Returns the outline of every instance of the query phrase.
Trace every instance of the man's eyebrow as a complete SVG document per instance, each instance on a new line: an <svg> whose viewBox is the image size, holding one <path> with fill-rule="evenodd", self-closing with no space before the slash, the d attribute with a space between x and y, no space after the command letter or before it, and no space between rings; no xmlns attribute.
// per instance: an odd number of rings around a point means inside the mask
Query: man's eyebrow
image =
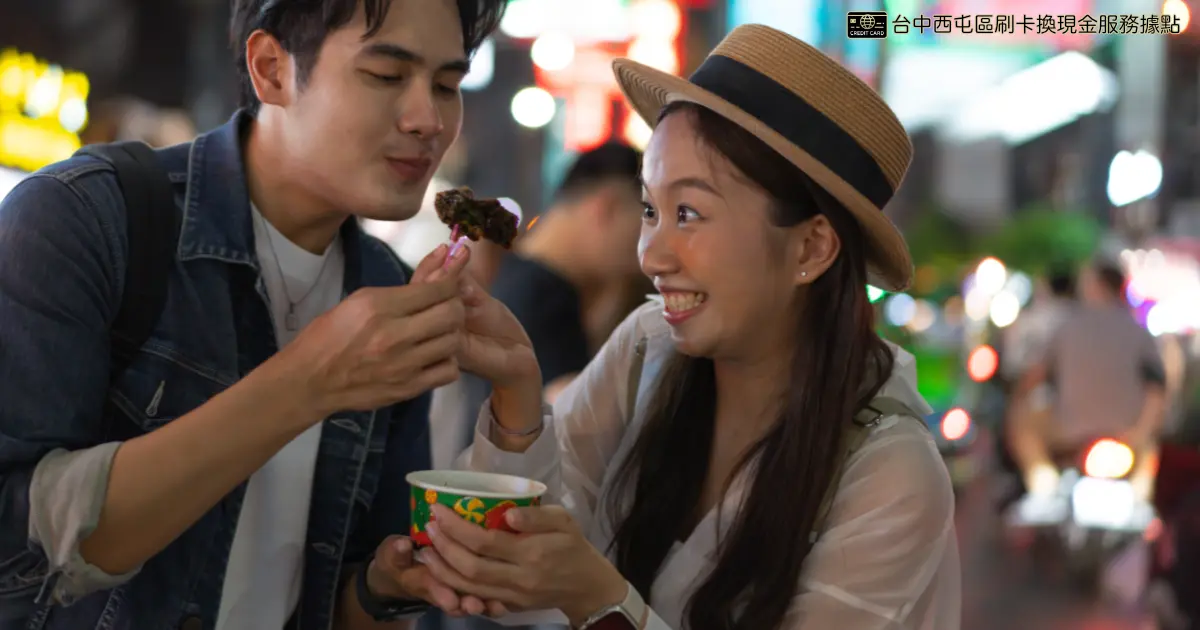
<svg viewBox="0 0 1200 630"><path fill-rule="evenodd" d="M368 56L389 58L421 65L427 65L426 59L420 55L398 45L386 43L374 43L364 48L361 54ZM469 61L465 59L458 59L443 64L436 69L440 72L445 71L459 72L465 74L469 72L470 66Z"/></svg>

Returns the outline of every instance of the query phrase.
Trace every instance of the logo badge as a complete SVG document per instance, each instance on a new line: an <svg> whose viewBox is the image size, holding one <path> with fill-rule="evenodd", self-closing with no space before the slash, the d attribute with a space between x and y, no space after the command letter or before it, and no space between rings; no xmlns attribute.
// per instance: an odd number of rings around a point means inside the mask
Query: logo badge
<svg viewBox="0 0 1200 630"><path fill-rule="evenodd" d="M882 39L887 37L888 27L888 17L886 12L876 11L869 12L847 12L847 37L857 39Z"/></svg>

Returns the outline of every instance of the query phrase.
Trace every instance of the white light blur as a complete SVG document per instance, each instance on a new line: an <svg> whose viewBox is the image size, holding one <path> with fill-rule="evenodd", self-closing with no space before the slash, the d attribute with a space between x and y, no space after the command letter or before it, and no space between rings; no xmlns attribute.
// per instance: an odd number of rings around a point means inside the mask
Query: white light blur
<svg viewBox="0 0 1200 630"><path fill-rule="evenodd" d="M477 91L485 88L493 81L495 64L495 44L493 38L487 38L478 48L471 60L470 70L459 86L464 90Z"/></svg>
<svg viewBox="0 0 1200 630"><path fill-rule="evenodd" d="M567 35L557 32L549 32L541 35L535 40L531 48L531 57L535 65L547 71L555 71L562 70L570 66L574 59L576 51L574 41Z"/></svg>
<svg viewBox="0 0 1200 630"><path fill-rule="evenodd" d="M1120 151L1113 159L1110 165L1107 184L1107 194L1110 201L1114 206L1123 206L1153 195L1158 191L1163 179L1163 169L1160 159L1145 150L1134 153L1127 151Z"/></svg>
<svg viewBox="0 0 1200 630"><path fill-rule="evenodd" d="M523 219L523 213L521 207L515 200L506 197L498 198L498 201L505 209L516 217L518 221L518 226L520 225Z"/></svg>
<svg viewBox="0 0 1200 630"><path fill-rule="evenodd" d="M867 293L869 301L874 302L880 299L886 292L882 289L868 284L867 289Z"/></svg>
<svg viewBox="0 0 1200 630"><path fill-rule="evenodd" d="M1007 270L1003 263L994 257L989 257L980 262L975 273L975 289L992 296L1004 288L1007 278Z"/></svg>
<svg viewBox="0 0 1200 630"><path fill-rule="evenodd" d="M516 39L534 39L551 30L562 33L572 38L576 44L599 42L623 42L632 38L631 9L625 5L626 0L589 0L585 2L567 2L563 0L512 0L508 5L499 29L506 35Z"/></svg>
<svg viewBox="0 0 1200 630"><path fill-rule="evenodd" d="M641 117L640 115L631 112L626 120L623 133L624 139L632 146L640 150L644 150L648 144L652 135L653 131Z"/></svg>
<svg viewBox="0 0 1200 630"><path fill-rule="evenodd" d="M52 65L34 83L28 92L25 104L26 112L31 118L39 118L53 112L59 104L62 92L64 75L62 69Z"/></svg>
<svg viewBox="0 0 1200 630"><path fill-rule="evenodd" d="M993 324L1000 328L1004 328L1015 322L1019 315L1021 308L1020 302L1016 296L1007 291L1000 291L991 301L989 312L990 317Z"/></svg>
<svg viewBox="0 0 1200 630"><path fill-rule="evenodd" d="M1026 305L1032 297L1033 289L1033 283L1028 275L1020 271L1016 271L1011 274L1004 287L1005 290L1015 295L1022 306Z"/></svg>
<svg viewBox="0 0 1200 630"><path fill-rule="evenodd" d="M631 18L633 34L637 37L656 38L667 40L673 40L680 34L682 27L682 17L680 9L675 3L668 0L641 0L633 2Z"/></svg>
<svg viewBox="0 0 1200 630"><path fill-rule="evenodd" d="M64 100L59 108L58 119L61 126L67 131L71 133L77 133L85 126L88 120L88 113L85 99L74 97Z"/></svg>
<svg viewBox="0 0 1200 630"><path fill-rule="evenodd" d="M510 37L521 39L531 39L541 33L547 23L546 4L543 0L512 0L508 4L503 18L500 25L500 30Z"/></svg>
<svg viewBox="0 0 1200 630"><path fill-rule="evenodd" d="M523 126L530 128L540 128L549 123L554 117L557 107L553 96L543 89L536 87L528 87L521 90L514 95L511 105L511 112L514 119Z"/></svg>
<svg viewBox="0 0 1200 630"><path fill-rule="evenodd" d="M991 296L977 289L972 289L967 292L964 297L964 311L970 320L981 321L988 317L991 300Z"/></svg>
<svg viewBox="0 0 1200 630"><path fill-rule="evenodd" d="M925 331L932 327L936 320L936 310L932 304L926 300L917 300L915 303L912 317L908 323L909 328L914 332L920 333Z"/></svg>
<svg viewBox="0 0 1200 630"><path fill-rule="evenodd" d="M10 191L22 180L26 177L26 173L6 168L0 167L0 200L3 200Z"/></svg>
<svg viewBox="0 0 1200 630"><path fill-rule="evenodd" d="M953 118L945 130L957 140L977 140L989 137L1001 137L1011 144L1019 144L1072 122L1082 116L1107 108L1117 99L1118 87L1115 75L1079 52L1069 51L1008 77L997 86L982 93Z"/></svg>
<svg viewBox="0 0 1200 630"><path fill-rule="evenodd" d="M1181 33L1186 30L1190 22L1190 10L1186 2L1182 0L1165 0L1162 7L1161 13L1165 15L1170 15L1175 16L1178 21Z"/></svg>
<svg viewBox="0 0 1200 630"><path fill-rule="evenodd" d="M641 38L630 45L627 53L629 58L658 70L671 74L679 73L679 60L673 42L655 39Z"/></svg>
<svg viewBox="0 0 1200 630"><path fill-rule="evenodd" d="M884 309L885 316L890 324L898 327L908 325L913 319L916 314L916 302L912 297L906 294L894 294L886 303Z"/></svg>

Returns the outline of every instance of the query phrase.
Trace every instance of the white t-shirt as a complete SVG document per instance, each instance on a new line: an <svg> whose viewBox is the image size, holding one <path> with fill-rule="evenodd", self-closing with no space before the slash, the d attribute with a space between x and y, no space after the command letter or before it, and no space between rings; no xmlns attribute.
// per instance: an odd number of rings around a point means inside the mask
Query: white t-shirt
<svg viewBox="0 0 1200 630"><path fill-rule="evenodd" d="M312 486L322 426L319 422L289 443L250 478L236 528L223 586L217 630L282 630L296 608L301 591L304 554ZM306 325L341 302L343 294L344 252L339 238L321 255L314 255L291 242L266 221L256 208L252 208L257 255L270 302L279 348L286 346ZM293 321L297 330L288 330L289 306L294 304Z"/></svg>

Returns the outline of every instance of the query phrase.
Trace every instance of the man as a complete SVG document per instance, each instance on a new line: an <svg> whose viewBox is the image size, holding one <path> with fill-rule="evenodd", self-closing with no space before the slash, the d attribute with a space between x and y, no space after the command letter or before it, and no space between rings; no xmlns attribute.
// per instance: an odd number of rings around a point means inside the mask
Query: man
<svg viewBox="0 0 1200 630"><path fill-rule="evenodd" d="M1100 260L1084 269L1079 282L1084 305L1070 312L1047 342L1042 359L1031 367L1018 388L1018 401L1024 401L1043 384L1053 383L1054 403L1052 412L1044 415L1023 413L1015 416L1018 420L1014 430L1014 453L1023 470L1030 493L1046 496L1057 486L1057 472L1052 464L1050 453L1085 447L1089 441L1106 436L1124 440L1139 454L1133 481L1142 498L1148 500L1152 482L1152 457L1145 457L1154 450L1164 420L1166 404L1164 366L1154 338L1133 319L1124 297L1125 277L1119 266Z"/></svg>
<svg viewBox="0 0 1200 630"><path fill-rule="evenodd" d="M1049 341L1065 317L1073 308L1075 297L1075 285L1074 270L1066 264L1052 268L1038 287L1033 304L1023 312L1015 324L1006 331L1003 353L1003 371L1006 378L1015 383L1039 357L1039 352Z"/></svg>
<svg viewBox="0 0 1200 630"><path fill-rule="evenodd" d="M244 109L228 124L187 144L156 154L174 186L182 221L166 302L153 333L122 372L111 370L109 331L124 294L128 248L125 205L111 164L81 156L46 168L18 185L0 207L0 629L172 628L236 630L408 628L426 599L452 611L484 613L484 602L458 596L412 562L408 539L388 536L408 529L406 472L429 466L426 391L459 378L459 366L496 378L501 364L510 376L497 381L492 410L511 427L541 416L541 402L508 396L513 379L537 378L536 360L505 310L468 289L459 297L463 256L443 269L444 248L410 274L381 242L360 233L354 217L401 221L416 212L435 168L460 129L462 103L458 89L470 55L499 21L503 0L237 0L232 22Z"/></svg>

